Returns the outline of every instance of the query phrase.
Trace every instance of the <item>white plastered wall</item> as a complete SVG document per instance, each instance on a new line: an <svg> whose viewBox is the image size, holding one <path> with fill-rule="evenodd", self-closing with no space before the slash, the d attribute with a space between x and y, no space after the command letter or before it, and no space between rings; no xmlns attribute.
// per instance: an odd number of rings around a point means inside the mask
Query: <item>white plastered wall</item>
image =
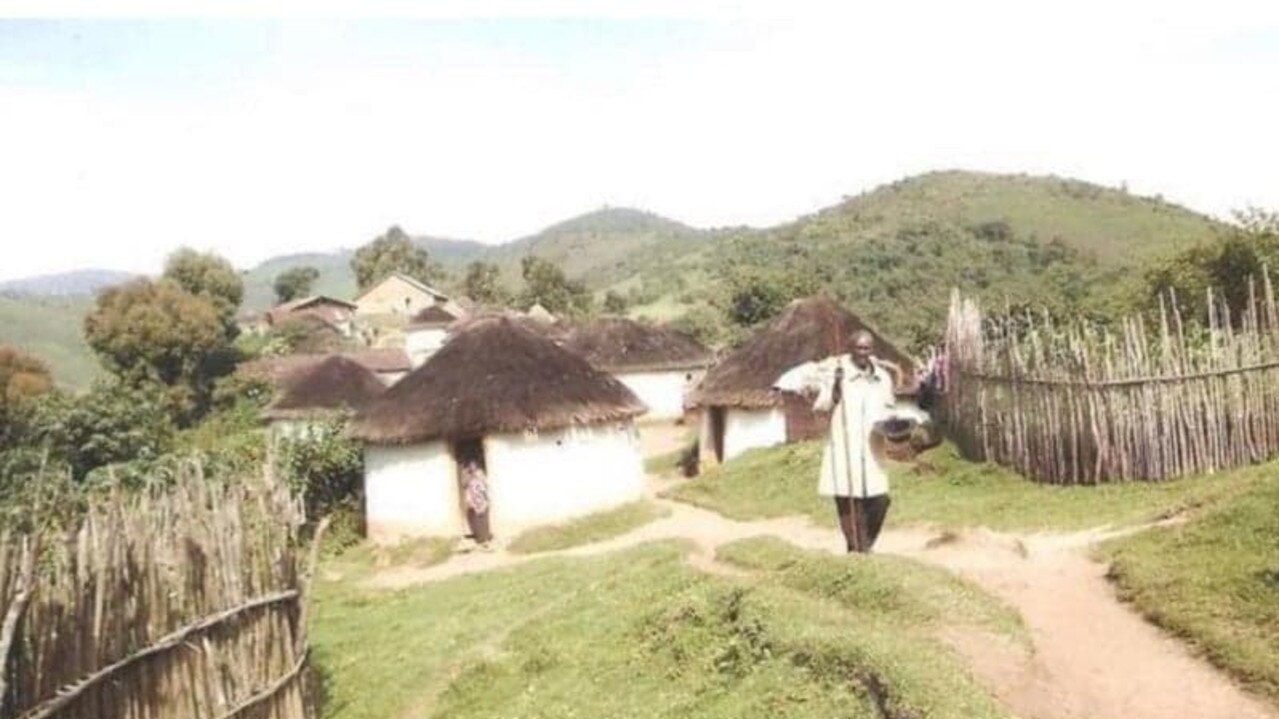
<svg viewBox="0 0 1279 719"><path fill-rule="evenodd" d="M731 407L726 411L724 446L724 461L728 461L750 449L779 445L786 442L786 425L784 411L779 407L773 407L754 409Z"/></svg>
<svg viewBox="0 0 1279 719"><path fill-rule="evenodd" d="M491 435L484 440L490 487L490 526L495 536L508 538L530 527L557 522L615 507L641 498L644 493L644 476L637 435L631 422L625 421L531 433Z"/></svg>
<svg viewBox="0 0 1279 719"><path fill-rule="evenodd" d="M699 382L705 371L700 369L684 369L646 372L620 372L613 375L630 389L648 408L648 412L641 417L641 421L664 420L673 420L681 417L684 412L684 399L688 391Z"/></svg>
<svg viewBox="0 0 1279 719"><path fill-rule="evenodd" d="M427 328L409 329L405 334L405 350L409 357L412 367L416 368L420 366L443 345L447 335L447 330L443 327L425 327Z"/></svg>
<svg viewBox="0 0 1279 719"><path fill-rule="evenodd" d="M431 536L459 536L466 532L459 497L455 463L445 443L437 441L432 443L402 446L366 446L364 450L366 511L369 538L376 543L393 542L402 537Z"/></svg>

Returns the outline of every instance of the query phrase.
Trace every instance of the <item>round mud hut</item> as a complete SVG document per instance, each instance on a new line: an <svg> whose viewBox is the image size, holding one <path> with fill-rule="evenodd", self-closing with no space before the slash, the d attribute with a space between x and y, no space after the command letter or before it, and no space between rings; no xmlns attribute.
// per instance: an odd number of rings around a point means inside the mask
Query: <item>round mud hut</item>
<svg viewBox="0 0 1279 719"><path fill-rule="evenodd" d="M906 394L914 386L915 362L853 314L829 297L820 296L794 301L739 348L714 365L690 395L688 407L700 416L700 465L706 466L727 461L751 449L824 436L829 420L811 410L812 399L774 389L773 384L782 373L796 365L851 351L853 337L858 331L867 330L876 338L875 358L892 371L899 394Z"/></svg>
<svg viewBox="0 0 1279 719"><path fill-rule="evenodd" d="M610 374L627 386L649 409L644 420L674 420L682 417L688 393L701 381L712 358L708 349L691 336L668 327L647 324L624 318L605 318L573 327L563 338L560 344L565 348L583 357L596 369Z"/></svg>
<svg viewBox="0 0 1279 719"><path fill-rule="evenodd" d="M365 443L365 494L369 538L380 543L408 536L463 536L470 530L461 484L464 468L475 462L483 472L488 490L487 525L496 536L510 536L526 528L604 510L640 498L645 484L634 419L646 409L626 386L512 317L502 315L471 318L455 325L448 341L422 365L370 404L353 425L351 434Z"/></svg>
<svg viewBox="0 0 1279 719"><path fill-rule="evenodd" d="M356 361L340 355L331 355L295 365L277 376L275 395L262 413L274 430L290 435L302 433L309 424L336 416L352 414L386 390L385 386L371 370Z"/></svg>

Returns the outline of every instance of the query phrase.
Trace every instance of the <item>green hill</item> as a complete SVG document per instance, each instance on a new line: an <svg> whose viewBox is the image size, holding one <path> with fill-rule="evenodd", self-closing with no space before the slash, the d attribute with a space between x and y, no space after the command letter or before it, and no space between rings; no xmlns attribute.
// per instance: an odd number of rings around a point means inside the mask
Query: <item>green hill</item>
<svg viewBox="0 0 1279 719"><path fill-rule="evenodd" d="M569 277L583 279L592 290L605 287L650 268L661 266L698 248L716 235L645 211L627 208L604 208L553 225L531 236L495 247L483 258L502 266L504 279L514 288L519 283L520 259L529 254L540 256L560 264Z"/></svg>
<svg viewBox="0 0 1279 719"><path fill-rule="evenodd" d="M835 294L904 347L917 350L936 340L951 287L957 286L992 303L1046 304L1059 312L1107 314L1122 306L1142 264L1213 237L1224 225L1165 201L1069 179L950 171L914 176L877 188L791 222L770 228L697 229L640 209L605 208L558 223L530 236L495 247L469 241L421 237L415 239L457 279L467 263L478 258L499 264L509 289L519 288L520 259L530 253L551 259L598 294L612 288L631 299L631 315L670 320L686 315L724 339L724 309L730 288L743 274L786 275ZM23 318L0 329L0 341L26 343L49 356L62 382L79 385L90 361L77 334L86 300L25 311L48 322ZM356 294L349 250L275 257L246 272L246 309L259 311L272 305L274 276L291 266L311 265L322 272L314 290L346 299ZM3 309L15 317L35 300L9 300Z"/></svg>
<svg viewBox="0 0 1279 719"><path fill-rule="evenodd" d="M1058 238L1069 246L1095 256L1102 265L1130 265L1185 248L1211 236L1221 225L1209 218L1158 198L1143 197L1085 182L1051 176L1006 175L961 171L926 173L886 185L794 222L791 227L805 239L825 239L918 224L931 221L962 226L975 226L994 221L1006 222L1016 235L1047 242Z"/></svg>
<svg viewBox="0 0 1279 719"><path fill-rule="evenodd" d="M722 314L731 288L741 275L763 274L833 293L906 348L919 351L937 340L952 286L993 304L1045 305L1059 313L1087 313L1103 317L1125 308L1142 264L1213 237L1222 226L1211 219L1156 199L1143 198L1075 180L951 171L926 174L883 186L795 221L769 229L727 232L717 241L691 247L685 256L645 262L632 277L613 286L640 302L631 314L667 319L695 309L703 325Z"/></svg>
<svg viewBox="0 0 1279 719"><path fill-rule="evenodd" d="M86 388L101 370L82 336L83 318L92 304L90 297L71 297L67 298L35 297L13 298L0 296L0 343L15 346L47 362L59 384L72 389Z"/></svg>

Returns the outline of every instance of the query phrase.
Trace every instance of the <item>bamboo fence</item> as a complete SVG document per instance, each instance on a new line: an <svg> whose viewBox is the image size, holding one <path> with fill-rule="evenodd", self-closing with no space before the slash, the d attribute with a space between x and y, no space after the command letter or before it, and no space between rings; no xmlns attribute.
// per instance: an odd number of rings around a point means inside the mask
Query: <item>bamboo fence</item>
<svg viewBox="0 0 1279 719"><path fill-rule="evenodd" d="M193 464L168 489L126 496L116 493L92 503L78 527L64 534L0 537L0 717L7 719L170 719L305 719L314 715L307 687L306 607L297 538L301 509L284 488L270 480L220 485L207 481Z"/></svg>
<svg viewBox="0 0 1279 719"><path fill-rule="evenodd" d="M1262 276L1260 288L1250 281L1247 305L1235 313L1209 290L1207 325L1186 323L1174 294L1163 300L1158 319L1150 323L1140 316L1127 317L1111 331L1078 321L1055 323L1045 316L986 318L974 302L953 293L946 334L947 385L941 409L947 429L967 458L997 462L1038 481L1056 484L1084 484L1163 479L1205 473L1261 461L1279 454L1279 319L1269 275Z"/></svg>

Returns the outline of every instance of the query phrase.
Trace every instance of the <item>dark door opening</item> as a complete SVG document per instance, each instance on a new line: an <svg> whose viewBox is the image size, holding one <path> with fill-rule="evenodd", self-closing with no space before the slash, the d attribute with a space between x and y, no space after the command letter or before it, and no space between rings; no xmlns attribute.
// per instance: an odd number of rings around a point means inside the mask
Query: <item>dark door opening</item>
<svg viewBox="0 0 1279 719"><path fill-rule="evenodd" d="M454 460L459 490L460 510L465 518L471 536L479 545L486 546L491 538L489 522L490 497L489 484L482 437L452 442L451 449Z"/></svg>
<svg viewBox="0 0 1279 719"><path fill-rule="evenodd" d="M713 406L709 408L709 414L712 451L717 462L723 463L724 459L724 446L726 418L726 408L722 406Z"/></svg>

